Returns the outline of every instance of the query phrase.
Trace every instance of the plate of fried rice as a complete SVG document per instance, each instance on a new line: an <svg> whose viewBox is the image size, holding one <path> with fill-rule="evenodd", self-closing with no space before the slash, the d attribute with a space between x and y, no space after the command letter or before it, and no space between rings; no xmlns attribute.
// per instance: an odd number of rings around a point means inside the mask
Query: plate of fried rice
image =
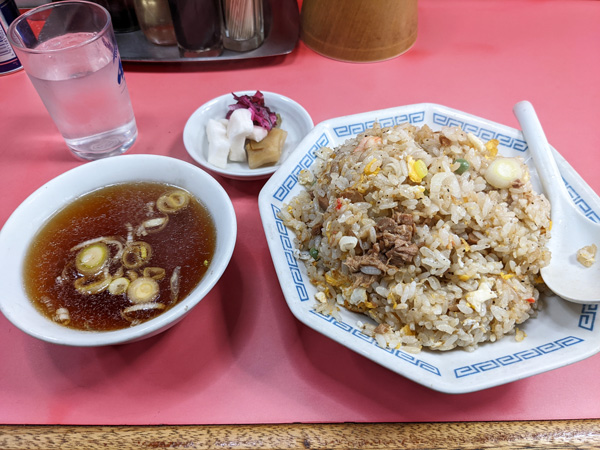
<svg viewBox="0 0 600 450"><path fill-rule="evenodd" d="M356 352L413 381L444 393L465 393L501 385L582 360L600 351L600 306L572 304L556 296L544 286L539 271L552 257L546 246L551 234L550 204L544 195L521 131L443 106L425 103L330 119L317 125L260 191L259 206L267 241L286 302L294 315L303 323ZM561 173L574 202L590 220L600 222L600 199L562 157L554 150Z"/></svg>

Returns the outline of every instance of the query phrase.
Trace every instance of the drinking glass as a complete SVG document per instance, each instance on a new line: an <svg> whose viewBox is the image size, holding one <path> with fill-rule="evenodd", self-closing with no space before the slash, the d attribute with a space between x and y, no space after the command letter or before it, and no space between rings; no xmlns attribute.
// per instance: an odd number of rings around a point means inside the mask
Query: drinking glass
<svg viewBox="0 0 600 450"><path fill-rule="evenodd" d="M8 37L26 72L71 151L80 158L90 160L121 154L133 145L137 136L137 128L109 12L100 5L85 1L66 0L40 6L21 15L9 26Z"/></svg>

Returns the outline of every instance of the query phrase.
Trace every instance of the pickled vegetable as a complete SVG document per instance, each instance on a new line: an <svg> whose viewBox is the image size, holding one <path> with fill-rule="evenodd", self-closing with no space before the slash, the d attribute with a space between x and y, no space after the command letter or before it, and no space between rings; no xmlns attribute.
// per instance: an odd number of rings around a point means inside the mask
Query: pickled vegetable
<svg viewBox="0 0 600 450"><path fill-rule="evenodd" d="M246 149L248 157L248 164L250 169L253 169L278 162L281 157L282 150L287 136L287 131L283 130L280 128L273 128L265 138L259 142L250 140L246 145Z"/></svg>

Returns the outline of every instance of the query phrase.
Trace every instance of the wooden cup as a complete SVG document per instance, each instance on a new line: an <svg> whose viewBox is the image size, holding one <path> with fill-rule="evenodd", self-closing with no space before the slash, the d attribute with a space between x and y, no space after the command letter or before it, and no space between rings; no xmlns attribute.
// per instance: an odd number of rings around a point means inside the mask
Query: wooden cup
<svg viewBox="0 0 600 450"><path fill-rule="evenodd" d="M417 37L417 25L418 19L417 6L418 0L303 0L301 12L301 38L308 47L325 56L340 60L354 62L373 62L393 58L407 51L414 43Z"/></svg>

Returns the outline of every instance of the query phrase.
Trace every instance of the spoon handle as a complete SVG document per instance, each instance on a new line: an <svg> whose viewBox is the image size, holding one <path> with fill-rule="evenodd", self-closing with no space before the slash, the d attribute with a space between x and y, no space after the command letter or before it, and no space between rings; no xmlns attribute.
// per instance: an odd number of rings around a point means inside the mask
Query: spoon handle
<svg viewBox="0 0 600 450"><path fill-rule="evenodd" d="M513 111L519 122L530 152L534 161L536 169L540 177L544 190L552 205L557 205L560 203L559 198L562 194L566 194L566 191L563 180L540 122L534 109L531 103L527 101L521 101L514 106Z"/></svg>

